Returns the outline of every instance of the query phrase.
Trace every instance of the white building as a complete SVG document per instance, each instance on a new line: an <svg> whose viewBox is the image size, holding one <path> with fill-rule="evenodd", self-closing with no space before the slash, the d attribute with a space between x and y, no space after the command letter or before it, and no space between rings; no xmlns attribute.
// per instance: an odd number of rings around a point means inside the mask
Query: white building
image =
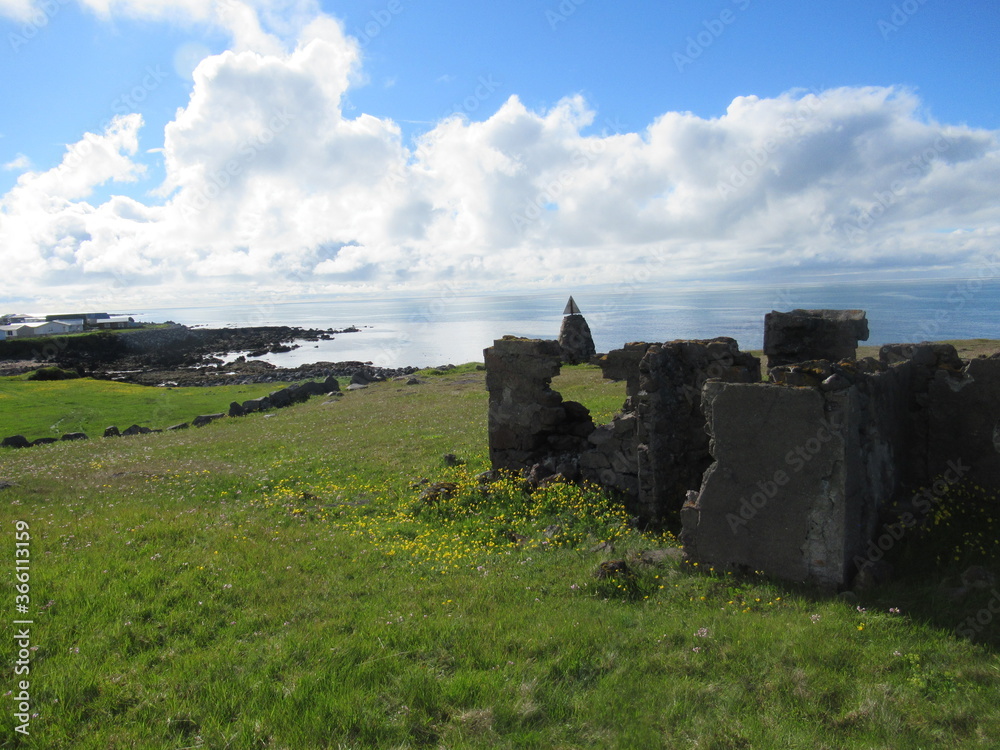
<svg viewBox="0 0 1000 750"><path fill-rule="evenodd" d="M51 335L63 335L73 333L82 333L84 329L83 320L71 320L61 321L37 321L13 324L0 327L3 339L33 337Z"/></svg>
<svg viewBox="0 0 1000 750"><path fill-rule="evenodd" d="M0 340L6 339L15 338L24 324L12 324L10 325L6 325L0 326Z"/></svg>

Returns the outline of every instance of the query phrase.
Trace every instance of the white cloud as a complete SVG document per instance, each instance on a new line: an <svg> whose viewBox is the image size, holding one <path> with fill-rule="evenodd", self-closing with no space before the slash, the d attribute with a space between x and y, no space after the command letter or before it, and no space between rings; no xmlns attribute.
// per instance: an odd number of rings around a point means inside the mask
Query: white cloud
<svg viewBox="0 0 1000 750"><path fill-rule="evenodd" d="M2 169L9 171L22 171L30 169L32 165L30 159L23 154L18 154L13 160L4 164Z"/></svg>
<svg viewBox="0 0 1000 750"><path fill-rule="evenodd" d="M117 119L104 134L89 134L68 148L62 164L46 172L27 172L0 201L0 261L32 261L23 284L101 287L110 274L129 281L118 291L146 300L183 284L213 288L254 288L428 285L445 278L492 288L549 281L610 282L639 277L655 281L842 267L969 266L995 250L998 231L993 187L1000 182L998 133L928 121L914 93L894 88L844 88L820 92L790 92L775 98L739 97L716 119L668 111L640 132L586 135L596 116L580 96L569 97L548 111L531 111L514 95L482 121L450 116L407 147L394 122L365 115L347 119L341 105L359 74L360 46L312 2L167 2L163 0L81 0L96 12L216 24L232 31L233 50L203 59L193 71L194 92L164 132L165 180L149 204L118 196L94 207L86 201L98 184L139 180L144 171L135 161L141 122L137 115Z"/></svg>
<svg viewBox="0 0 1000 750"><path fill-rule="evenodd" d="M6 16L16 21L24 23L30 22L38 12L38 8L34 0L0 0L0 15Z"/></svg>

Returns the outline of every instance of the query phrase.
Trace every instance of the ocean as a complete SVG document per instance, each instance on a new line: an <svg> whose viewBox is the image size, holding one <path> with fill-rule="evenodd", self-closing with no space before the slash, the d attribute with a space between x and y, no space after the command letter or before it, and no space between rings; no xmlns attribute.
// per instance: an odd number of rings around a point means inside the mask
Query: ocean
<svg viewBox="0 0 1000 750"><path fill-rule="evenodd" d="M160 309L132 310L137 320L155 322L170 320L191 326L214 327L284 325L324 329L357 326L360 332L336 335L332 341L304 342L292 352L263 358L284 368L319 361L363 361L382 366L436 366L482 360L482 350L496 339L508 334L536 338L557 338L565 304L571 293L590 325L598 351L607 351L633 341L657 342L731 336L747 351L763 347L763 316L771 310L831 308L866 310L871 334L868 345L950 339L1000 338L1000 279L965 279L739 287L708 289L666 289L621 285L517 293L465 294L451 288L424 296L381 296L299 300Z"/></svg>

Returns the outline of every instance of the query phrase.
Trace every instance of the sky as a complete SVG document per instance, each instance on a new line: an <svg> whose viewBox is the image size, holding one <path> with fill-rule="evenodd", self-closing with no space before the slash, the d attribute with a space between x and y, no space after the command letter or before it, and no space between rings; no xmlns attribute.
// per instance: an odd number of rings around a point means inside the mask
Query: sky
<svg viewBox="0 0 1000 750"><path fill-rule="evenodd" d="M709 1L509 0L503 3L434 0L0 0L0 312L55 305L164 306L281 294L290 299L325 295L484 292L615 284L667 288L862 279L972 278L995 266L1000 236L1000 4L990 0Z"/></svg>

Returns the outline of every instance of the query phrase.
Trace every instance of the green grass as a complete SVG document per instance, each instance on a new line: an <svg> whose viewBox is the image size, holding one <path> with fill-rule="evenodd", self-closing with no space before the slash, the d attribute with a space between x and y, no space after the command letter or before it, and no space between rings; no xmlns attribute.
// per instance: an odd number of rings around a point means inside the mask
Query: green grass
<svg viewBox="0 0 1000 750"><path fill-rule="evenodd" d="M28 381L26 376L0 377L0 437L21 434L31 440L43 437L56 437L73 432L84 432L93 438L103 435L104 429L112 424L124 429L134 424L153 429L160 429L192 419L199 414L227 411L231 401L242 401L262 396L283 386L283 384L257 384L242 386L155 388L125 383L87 378L58 381Z"/></svg>
<svg viewBox="0 0 1000 750"><path fill-rule="evenodd" d="M272 413L218 422L200 430L0 452L0 478L17 485L0 491L4 560L13 561L14 521L27 521L31 532L32 718L29 739L16 734L9 705L0 715L0 747L75 748L993 748L1000 733L1000 663L990 643L974 643L954 633L974 602L953 602L934 593L953 570L925 571L850 603L758 576L739 577L673 560L643 564L638 552L673 547L672 538L637 533L618 504L595 489L556 485L528 496L514 477L483 486L476 475L486 469L486 396L482 373L466 366L412 387L392 381L349 393L330 405L320 399ZM623 385L603 383L594 367L569 368L556 385L564 395L598 407L623 400ZM595 575L609 559L626 559L629 570L602 578ZM7 622L13 622L13 563L7 562ZM996 566L984 548L962 561ZM0 659L14 663L12 640L3 638ZM457 454L466 464L446 467L445 453ZM0 694L16 687L8 668ZM614 553L594 550L601 541L614 544ZM967 538L950 530L943 545Z"/></svg>

